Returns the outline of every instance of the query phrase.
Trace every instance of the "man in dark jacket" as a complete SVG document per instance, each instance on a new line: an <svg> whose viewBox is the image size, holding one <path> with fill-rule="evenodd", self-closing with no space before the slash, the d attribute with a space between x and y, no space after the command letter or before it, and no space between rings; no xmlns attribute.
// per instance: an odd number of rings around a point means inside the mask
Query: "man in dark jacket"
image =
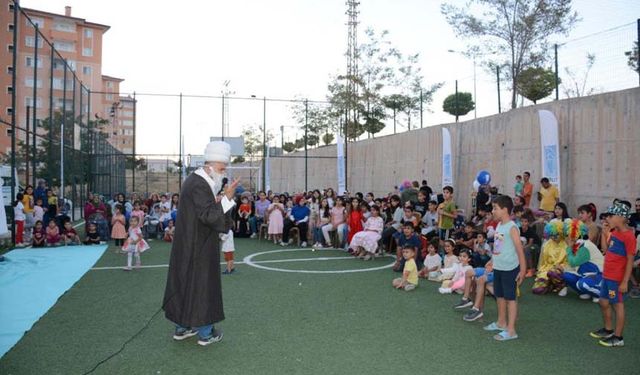
<svg viewBox="0 0 640 375"><path fill-rule="evenodd" d="M231 227L230 209L235 205L233 198L238 183L237 179L225 186L225 171L230 159L230 145L224 142L215 141L208 144L205 150L205 165L194 172L184 181L180 194L180 204L169 266L163 305L166 318L176 324L176 330L173 338L179 341L195 335L199 336L198 344L204 346L220 341L223 335L221 330L214 329L213 324L222 321L224 317L220 273L220 234L228 232Z"/></svg>

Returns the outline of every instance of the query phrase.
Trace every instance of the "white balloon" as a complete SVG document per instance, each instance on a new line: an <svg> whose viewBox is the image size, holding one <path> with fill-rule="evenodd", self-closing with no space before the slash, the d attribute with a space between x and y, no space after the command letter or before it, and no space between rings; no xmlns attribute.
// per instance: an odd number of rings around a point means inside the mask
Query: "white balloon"
<svg viewBox="0 0 640 375"><path fill-rule="evenodd" d="M480 184L477 180L474 180L473 183L473 189L476 193L479 190Z"/></svg>

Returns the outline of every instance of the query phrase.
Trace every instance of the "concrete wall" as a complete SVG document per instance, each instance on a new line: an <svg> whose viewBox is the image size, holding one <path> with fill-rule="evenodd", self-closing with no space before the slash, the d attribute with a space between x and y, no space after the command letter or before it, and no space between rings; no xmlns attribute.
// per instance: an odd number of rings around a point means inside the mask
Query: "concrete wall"
<svg viewBox="0 0 640 375"><path fill-rule="evenodd" d="M537 192L541 175L540 133L537 110L546 109L554 113L559 123L561 186L561 198L573 213L579 205L593 201L601 211L615 197L634 199L640 196L640 88L581 98L563 100L512 110L502 114L459 123L446 124L352 143L348 146L347 182L349 191L372 191L377 195L386 194L404 179L419 180L426 178L434 189L441 189L441 127L447 127L451 133L454 185L458 206L470 209L472 184L478 170L485 169L491 172L493 185L498 186L501 191L513 196L514 176L526 170L530 172ZM293 158L271 158L271 189L278 192L304 191L304 152L290 154ZM308 171L308 188L337 187L335 149L334 145L309 150ZM318 156L330 158L312 158Z"/></svg>

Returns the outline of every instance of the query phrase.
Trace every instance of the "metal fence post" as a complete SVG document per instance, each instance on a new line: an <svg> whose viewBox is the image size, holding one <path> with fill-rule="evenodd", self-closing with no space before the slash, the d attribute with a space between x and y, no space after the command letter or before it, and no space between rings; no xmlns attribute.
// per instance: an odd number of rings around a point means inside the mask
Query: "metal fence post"
<svg viewBox="0 0 640 375"><path fill-rule="evenodd" d="M11 137L11 199L12 201L16 199L16 193L15 188L17 176L15 175L16 165L16 154L15 150L16 142L15 138L16 136L16 94L17 90L16 84L17 84L16 80L18 68L17 65L18 34L19 28L18 16L19 4L17 0L14 1L13 18L13 22L14 26L13 35L12 78L12 87L11 100L12 104L11 121L11 128L12 132ZM12 243L15 244L16 238L15 226L11 232Z"/></svg>
<svg viewBox="0 0 640 375"><path fill-rule="evenodd" d="M500 84L500 67L498 66L496 67L497 81L497 85L498 103L498 112L501 113L501 103Z"/></svg>

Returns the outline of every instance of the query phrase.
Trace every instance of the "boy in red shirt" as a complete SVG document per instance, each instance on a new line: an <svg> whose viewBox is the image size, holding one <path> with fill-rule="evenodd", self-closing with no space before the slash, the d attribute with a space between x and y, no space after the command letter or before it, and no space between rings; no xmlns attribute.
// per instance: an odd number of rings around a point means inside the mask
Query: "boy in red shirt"
<svg viewBox="0 0 640 375"><path fill-rule="evenodd" d="M624 301L626 297L636 248L636 240L633 230L628 226L631 204L626 201L618 201L608 209L607 213L611 215L606 218L606 224L603 229L606 233L610 231L610 238L605 256L602 285L599 303L603 314L604 327L589 334L593 337L600 339L598 344L609 347L624 346L623 336L622 336L625 320ZM615 329L612 324L612 314L610 305L613 305L616 320Z"/></svg>

